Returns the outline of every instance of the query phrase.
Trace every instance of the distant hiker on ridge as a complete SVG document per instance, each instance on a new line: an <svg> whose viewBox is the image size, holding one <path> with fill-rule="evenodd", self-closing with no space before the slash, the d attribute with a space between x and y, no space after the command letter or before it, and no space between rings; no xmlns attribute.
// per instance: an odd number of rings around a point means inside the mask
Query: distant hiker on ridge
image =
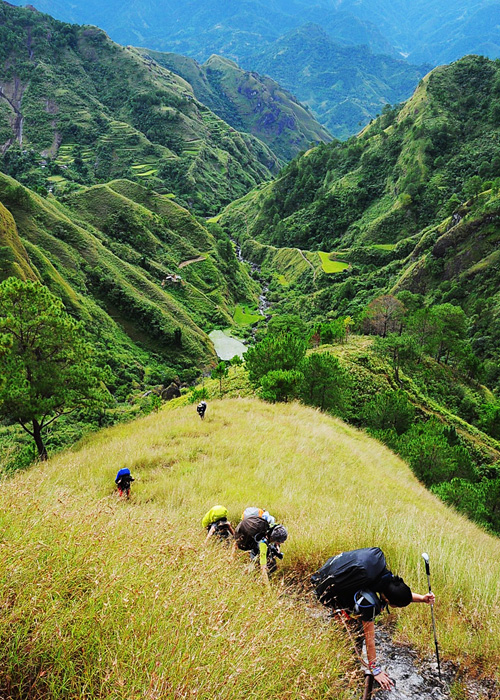
<svg viewBox="0 0 500 700"><path fill-rule="evenodd" d="M207 405L205 401L201 401L197 406L197 413L203 421L207 407Z"/></svg>
<svg viewBox="0 0 500 700"><path fill-rule="evenodd" d="M424 595L413 593L400 577L394 576L387 568L384 553L378 548L372 547L343 552L329 559L311 578L318 599L335 612L337 618L356 629L356 651L361 657L364 638L368 663L366 664L365 675L372 675L384 690L391 690L394 683L377 662L375 644L374 619L386 606L405 607L412 602L419 602L433 604L435 599L434 594L430 592Z"/></svg>

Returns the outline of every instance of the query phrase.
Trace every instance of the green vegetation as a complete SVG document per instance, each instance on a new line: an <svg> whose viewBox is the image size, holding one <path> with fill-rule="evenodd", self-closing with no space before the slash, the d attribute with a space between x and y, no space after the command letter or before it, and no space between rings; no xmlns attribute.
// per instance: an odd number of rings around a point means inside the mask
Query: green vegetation
<svg viewBox="0 0 500 700"><path fill-rule="evenodd" d="M223 379L227 377L229 372L228 367L224 361L222 361L211 371L211 378L219 381L219 392L222 396L223 386Z"/></svg>
<svg viewBox="0 0 500 700"><path fill-rule="evenodd" d="M404 303L414 295L418 306L430 307L449 303L465 311L468 361L473 377L495 390L499 382L499 353L498 234L496 221L500 213L500 150L497 154L498 125L493 116L500 78L498 63L479 57L467 57L448 67L436 69L419 86L413 97L405 104L385 111L355 139L316 147L288 165L276 181L259 188L227 207L218 222L240 242L245 257L260 266L261 276L269 286L268 299L273 302L272 313L296 313L309 322L324 322L350 314L361 329L366 308L377 296L396 295ZM322 267L309 267L292 246L300 246L307 260L312 260L306 249L342 250L342 260L350 267L329 276ZM289 287L281 285L279 275L284 275ZM478 98L475 85L482 85Z"/></svg>
<svg viewBox="0 0 500 700"><path fill-rule="evenodd" d="M343 45L331 37L325 28L309 23L279 38L270 45L256 51L243 62L244 67L271 76L308 106L316 117L336 138L346 139L379 114L383 105L399 103L410 96L420 80L430 69L431 65L419 66L388 55L376 55L366 46L352 45L362 43L358 38Z"/></svg>
<svg viewBox="0 0 500 700"><path fill-rule="evenodd" d="M377 250L393 251L396 246L396 244L374 244L372 247Z"/></svg>
<svg viewBox="0 0 500 700"><path fill-rule="evenodd" d="M131 698L143 696L145 687L158 694L197 690L199 698L228 700L252 694L298 700L302 697L348 699L363 680L342 627L321 621L310 598L294 592L328 555L347 549L379 544L392 566L418 592L427 586L420 555L424 546L434 559L433 587L439 594L438 635L442 657L460 667L459 684L474 670L498 680L500 543L446 507L420 485L401 460L379 443L341 422L297 404L272 405L246 399L212 401L203 424L192 406L155 413L133 424L111 428L88 438L73 450L4 483L0 496L1 524L9 543L0 550L0 566L6 583L0 593L4 610L0 623L2 681L6 693L56 698L79 696ZM204 512L216 502L226 503L233 523L247 504L264 502L291 532L275 584L264 594L258 577L246 574L242 556L231 562L221 547L201 547L205 536L199 523ZM433 654L428 608L412 606L395 614L394 635L427 656ZM131 502L121 502L112 491L117 467L129 466L135 478ZM288 654L276 654L276 639ZM297 503L305 515L298 518Z"/></svg>
<svg viewBox="0 0 500 700"><path fill-rule="evenodd" d="M243 326L253 325L264 318L253 309L249 309L247 306L237 305L234 313L233 320L235 324Z"/></svg>
<svg viewBox="0 0 500 700"><path fill-rule="evenodd" d="M478 176L482 182L500 176L500 152L496 150L498 126L493 114L496 101L496 85L500 69L496 63L480 57L466 57L451 66L437 69L422 81L412 98L403 106L384 109L382 115L357 136L344 143L323 144L296 159L284 169L274 184L245 201L248 226L246 234L266 243L331 250L335 247L368 244L393 244L420 232L426 226L437 223L457 209L456 197L459 205L471 194L468 183L471 178L477 196ZM230 225L235 213L242 213L243 207L233 205L222 220ZM479 83L482 87L478 97L475 90Z"/></svg>
<svg viewBox="0 0 500 700"><path fill-rule="evenodd" d="M92 358L92 347L84 338L83 324L75 322L64 310L62 302L39 283L25 282L12 277L0 283L0 354L1 362L0 383L0 415L7 420L16 422L34 439L40 460L47 460L47 451L43 434L55 420L82 407L97 408L108 404L107 392L101 382L106 376L95 364Z"/></svg>
<svg viewBox="0 0 500 700"><path fill-rule="evenodd" d="M340 272L348 268L350 266L346 263L337 261L331 256L335 256L335 254L322 252L318 252L322 265L322 269L328 274Z"/></svg>
<svg viewBox="0 0 500 700"><path fill-rule="evenodd" d="M191 382L217 360L214 349L206 333L216 326L232 326L232 310L239 303L253 307L257 300L258 288L237 260L232 245L220 228L211 223L211 233L190 214L171 200L130 181L115 181L66 196L65 205L52 198L45 199L0 173L0 199L9 209L0 204L0 258L2 279L14 277L40 282L63 303L65 311L86 329L87 340L92 346L96 365L106 373L111 405L105 410L77 411L50 425L46 437L46 448L52 451L76 440L88 431L150 410L154 395L160 394L175 380L179 385ZM26 466L35 458L27 435L11 424L0 426L1 467L3 471ZM199 257L202 262L179 269L180 262Z"/></svg>
<svg viewBox="0 0 500 700"><path fill-rule="evenodd" d="M333 139L328 131L317 122L309 111L298 102L295 97L271 79L242 69L234 61L213 54L202 66L194 60L181 55L138 49L145 58L151 58L158 64L178 75L189 83L197 99L235 129L252 134L268 145L271 150L280 160L283 165L299 153L309 147L311 143L328 142Z"/></svg>
<svg viewBox="0 0 500 700"><path fill-rule="evenodd" d="M500 435L497 424L500 408L490 391L446 365L453 358L468 358L467 343L460 334L460 309L449 305L416 311L405 323L408 329L405 333L389 333L393 326L404 323L397 305L391 307L388 303L372 306L378 311L366 317L373 328L388 335L371 339L352 336L346 344L351 318L341 319L309 328L296 316L275 316L261 341L248 350L245 357L249 380L264 399L273 402L299 398L304 402L341 417L355 425L364 427L406 460L420 480L444 499L485 527L498 534L500 527L495 498L500 486ZM319 349L306 355L307 340ZM328 343L339 343L334 352ZM453 493L450 484L457 485L458 492Z"/></svg>

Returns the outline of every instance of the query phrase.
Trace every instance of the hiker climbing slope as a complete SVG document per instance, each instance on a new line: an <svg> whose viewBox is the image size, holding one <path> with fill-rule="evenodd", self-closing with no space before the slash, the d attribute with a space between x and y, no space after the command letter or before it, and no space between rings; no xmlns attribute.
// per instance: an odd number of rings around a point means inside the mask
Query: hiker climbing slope
<svg viewBox="0 0 500 700"><path fill-rule="evenodd" d="M207 403L205 401L201 401L197 406L197 413L203 421L207 407Z"/></svg>
<svg viewBox="0 0 500 700"><path fill-rule="evenodd" d="M117 486L119 495L129 498L130 494L130 490L131 484L135 479L131 476L130 469L126 468L121 468L118 472L115 479L115 483Z"/></svg>
<svg viewBox="0 0 500 700"><path fill-rule="evenodd" d="M207 536L205 542L209 540L213 535L218 535L222 538L232 536L234 537L235 531L228 519L227 520L228 512L224 506L218 505L212 507L204 516L202 520L202 525L207 531Z"/></svg>
<svg viewBox="0 0 500 700"><path fill-rule="evenodd" d="M251 507L245 510L241 521L235 531L235 541L233 547L233 556L237 548L244 551L248 551L252 560L259 562L262 577L265 583L269 581L268 574L276 568L275 557L282 558L280 546L289 536L284 526L275 523L275 519L267 510Z"/></svg>
<svg viewBox="0 0 500 700"><path fill-rule="evenodd" d="M363 638L366 645L367 663L365 673L371 674L384 690L390 690L394 683L381 667L376 657L374 619L386 606L405 607L412 602L434 603L434 594L430 592L424 595L413 593L400 577L394 575L388 570L383 552L379 548L373 547L343 552L329 559L311 578L318 599L333 610L339 619L343 620L354 633L357 652L361 654Z"/></svg>

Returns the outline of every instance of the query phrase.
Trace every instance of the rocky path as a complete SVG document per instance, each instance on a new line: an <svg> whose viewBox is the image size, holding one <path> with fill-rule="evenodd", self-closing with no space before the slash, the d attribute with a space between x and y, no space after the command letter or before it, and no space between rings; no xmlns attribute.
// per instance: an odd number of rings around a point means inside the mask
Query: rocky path
<svg viewBox="0 0 500 700"><path fill-rule="evenodd" d="M395 683L395 688L391 691L375 691L376 683L372 697L377 700L450 700L451 696L446 684L451 682L453 676L446 667L442 668L443 684L439 680L436 659L419 660L416 654L411 648L395 644L391 639L388 629L379 625L376 632L377 655L384 660L384 668Z"/></svg>
<svg viewBox="0 0 500 700"><path fill-rule="evenodd" d="M305 261L311 268L313 271L313 279L314 283L316 281L316 277L318 270L308 259L304 254L302 250L298 248L296 248L297 251Z"/></svg>
<svg viewBox="0 0 500 700"><path fill-rule="evenodd" d="M460 680L462 688L454 693L450 692L457 680L457 669L450 663L441 661L441 682L438 673L436 658L432 652L426 659L419 658L415 650L409 646L395 643L392 638L390 624L376 624L376 640L377 656L386 672L396 684L392 691L382 691L375 681L372 693L372 700L453 700L458 697L462 700L500 700L500 690L493 681ZM307 605L308 614L312 617L333 624L337 624L326 609L314 602ZM361 700L364 688L362 676L360 672L359 692L353 695L353 700Z"/></svg>

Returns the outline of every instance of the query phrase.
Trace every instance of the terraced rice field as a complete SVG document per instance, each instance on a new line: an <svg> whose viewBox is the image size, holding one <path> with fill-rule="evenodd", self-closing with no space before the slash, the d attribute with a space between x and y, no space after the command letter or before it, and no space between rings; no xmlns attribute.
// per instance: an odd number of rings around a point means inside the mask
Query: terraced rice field
<svg viewBox="0 0 500 700"><path fill-rule="evenodd" d="M202 139L193 139L193 140L185 142L183 149L183 154L185 154L194 157L198 154L201 148L202 144Z"/></svg>
<svg viewBox="0 0 500 700"><path fill-rule="evenodd" d="M257 311L246 306L239 305L236 306L233 319L236 324L243 326L252 325L257 322L263 318Z"/></svg>
<svg viewBox="0 0 500 700"><path fill-rule="evenodd" d="M138 150L137 145L133 145L133 140L137 138L137 133L128 123L117 121L111 121L108 133L102 135L98 141L102 144L109 144L113 148L118 158L126 159L129 163ZM141 158L138 153L137 160L133 161L131 168L136 176L142 178L153 176L157 174L157 160L154 156ZM70 166L74 161L77 145L73 143L65 143L60 146L56 162L62 166ZM80 151L83 162L93 163L96 157L95 151L89 148ZM50 180L54 182L60 182L55 180Z"/></svg>
<svg viewBox="0 0 500 700"><path fill-rule="evenodd" d="M149 162L145 161L147 162L133 164L131 167L135 174L139 177L147 177L155 175L158 171L157 167L153 167L155 164L154 160Z"/></svg>
<svg viewBox="0 0 500 700"><path fill-rule="evenodd" d="M321 252L319 250L318 254L320 258L322 266L323 271L328 274L338 273L348 268L350 264L343 262L337 261L330 258L331 253Z"/></svg>

